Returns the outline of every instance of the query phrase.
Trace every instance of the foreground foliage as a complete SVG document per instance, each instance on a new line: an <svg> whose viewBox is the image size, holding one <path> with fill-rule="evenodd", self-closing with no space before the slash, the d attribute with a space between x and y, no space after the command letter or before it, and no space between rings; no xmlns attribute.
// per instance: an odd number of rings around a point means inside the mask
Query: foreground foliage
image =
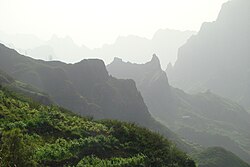
<svg viewBox="0 0 250 167"><path fill-rule="evenodd" d="M89 118L79 117L64 109L54 106L44 106L21 97L7 90L0 88L0 166L16 166L20 167L39 166L75 166L79 167L102 166L113 166L117 167L126 166L150 166L195 167L194 161L190 159L187 155L178 150L173 144L161 136L146 129L138 127L134 124L124 123L117 121L106 120L100 121L95 121Z"/></svg>

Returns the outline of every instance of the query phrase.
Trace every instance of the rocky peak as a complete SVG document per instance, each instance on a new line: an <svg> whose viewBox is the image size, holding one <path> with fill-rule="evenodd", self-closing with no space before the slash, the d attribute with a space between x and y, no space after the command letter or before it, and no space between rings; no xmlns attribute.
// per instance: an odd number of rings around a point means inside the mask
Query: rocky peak
<svg viewBox="0 0 250 167"><path fill-rule="evenodd" d="M112 63L119 63L124 61L120 58L116 57L114 57L114 59Z"/></svg>
<svg viewBox="0 0 250 167"><path fill-rule="evenodd" d="M156 54L153 54L151 61L145 64L147 66L152 69L157 70L162 70L161 67L160 61Z"/></svg>
<svg viewBox="0 0 250 167"><path fill-rule="evenodd" d="M85 59L80 62L75 64L76 65L72 65L76 68L78 67L80 71L85 73L86 72L90 75L96 74L94 75L101 77L99 78L103 78L105 80L107 79L109 75L105 65L103 61L99 59Z"/></svg>
<svg viewBox="0 0 250 167"><path fill-rule="evenodd" d="M217 21L221 21L225 23L234 23L234 25L236 21L241 23L243 22L248 23L250 15L249 17L250 10L249 12L250 2L249 0L232 0L223 4L220 12L218 16Z"/></svg>
<svg viewBox="0 0 250 167"><path fill-rule="evenodd" d="M166 71L172 70L173 66L171 62L167 65L167 67Z"/></svg>

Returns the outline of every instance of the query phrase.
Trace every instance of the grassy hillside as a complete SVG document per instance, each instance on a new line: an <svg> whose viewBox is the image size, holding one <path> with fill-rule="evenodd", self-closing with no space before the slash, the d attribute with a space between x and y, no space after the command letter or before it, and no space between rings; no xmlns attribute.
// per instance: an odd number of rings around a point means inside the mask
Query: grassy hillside
<svg viewBox="0 0 250 167"><path fill-rule="evenodd" d="M199 167L249 167L249 165L244 162L240 159L230 152L229 152L222 148L216 147L212 148L207 149L200 153L195 155L196 158L198 162Z"/></svg>
<svg viewBox="0 0 250 167"><path fill-rule="evenodd" d="M160 133L177 144L179 148L185 151L189 151L193 149L174 134L174 133L154 119L149 112L140 93L137 89L135 82L132 80L127 80L117 79L109 75L103 61L95 59L83 60L81 62L73 64L67 64L60 62L48 62L36 60L21 55L17 52L0 44L0 67L12 77L22 82L37 88L49 95L50 98L58 105L68 109L78 114L92 116L96 119L115 119L129 122L133 122Z"/></svg>
<svg viewBox="0 0 250 167"><path fill-rule="evenodd" d="M36 166L78 166L76 167L88 166L165 166L194 167L194 162L186 155L180 151L166 139L159 135L150 131L132 124L108 120L98 121L94 121L88 118L77 116L67 110L54 106L44 106L35 102L29 101L16 94L5 89L1 88L0 93L0 156L0 166L17 166L21 167Z"/></svg>

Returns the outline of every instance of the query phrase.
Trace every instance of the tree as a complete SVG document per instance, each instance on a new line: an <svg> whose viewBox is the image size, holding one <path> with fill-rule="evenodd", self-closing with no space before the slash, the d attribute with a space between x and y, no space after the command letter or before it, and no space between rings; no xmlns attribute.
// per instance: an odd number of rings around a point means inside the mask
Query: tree
<svg viewBox="0 0 250 167"><path fill-rule="evenodd" d="M0 151L0 155L1 159L0 166L7 166L5 167L14 166L23 167L34 166L35 164L31 162L31 149L27 146L25 145L24 141L24 137L20 129L12 129L12 130L5 132L3 132L1 140Z"/></svg>

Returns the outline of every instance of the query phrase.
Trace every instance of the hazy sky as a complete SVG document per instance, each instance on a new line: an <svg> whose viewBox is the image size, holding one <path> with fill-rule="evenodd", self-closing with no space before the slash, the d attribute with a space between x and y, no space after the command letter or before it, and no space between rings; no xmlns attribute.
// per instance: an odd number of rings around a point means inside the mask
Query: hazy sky
<svg viewBox="0 0 250 167"><path fill-rule="evenodd" d="M49 39L53 33L63 37L67 35L71 36L77 44L83 44L89 47L99 47L105 43L113 43L116 38L121 35L125 36L131 34L151 38L154 32L161 28L168 28L182 30L199 30L203 21L213 21L217 16L221 6L226 0L0 0L0 30L9 33L23 33L34 34L43 39Z"/></svg>

